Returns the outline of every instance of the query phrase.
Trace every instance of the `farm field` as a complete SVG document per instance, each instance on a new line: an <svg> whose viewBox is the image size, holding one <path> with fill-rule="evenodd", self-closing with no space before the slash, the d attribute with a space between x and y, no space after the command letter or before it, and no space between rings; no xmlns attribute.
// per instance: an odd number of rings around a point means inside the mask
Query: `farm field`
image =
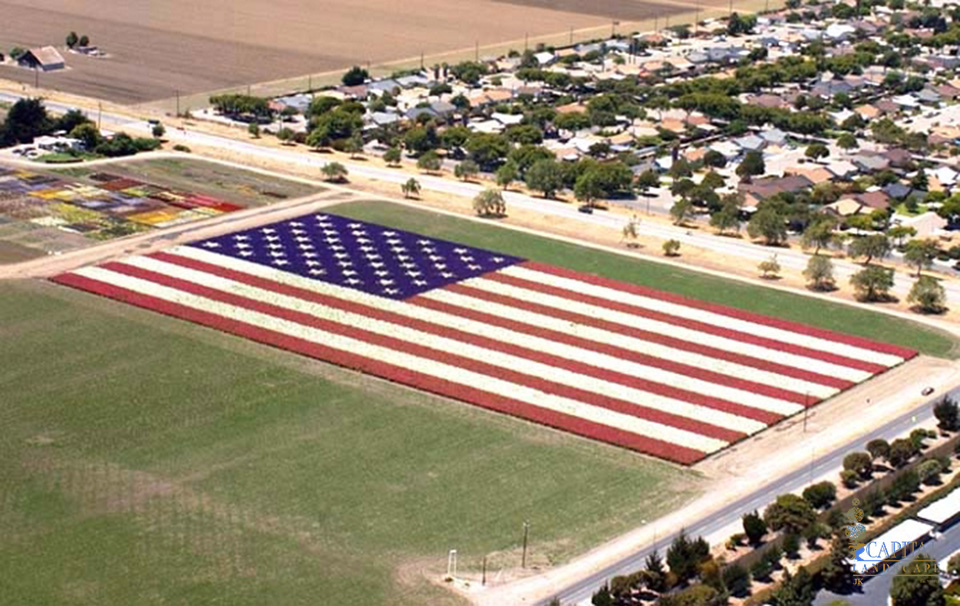
<svg viewBox="0 0 960 606"><path fill-rule="evenodd" d="M531 560L538 565L558 561L672 508L696 494L696 475L630 453L463 406L163 316L48 283L17 281L0 283L0 380L5 385L0 454L0 593L12 603L51 604L271 603L452 604L460 602L422 580L420 569L441 572L448 548L459 549L461 567L477 567L482 554L491 554L491 571L518 564L521 521L531 521Z"/></svg>
<svg viewBox="0 0 960 606"><path fill-rule="evenodd" d="M73 30L86 34L112 57L105 60L65 54L69 70L41 75L41 86L124 103L135 103L187 94L346 68L353 64L377 63L497 43L522 40L527 36L568 32L572 28L610 26L611 20L636 21L692 10L693 3L564 0L519 0L511 3L488 0L424 0L400 4L379 0L334 0L318 5L307 0L287 0L273 3L219 0L201 3L179 0L158 3L147 0L1 0L0 9L7 27L0 26L0 47L48 45L62 46L66 33ZM0 77L32 84L34 77L32 71L0 67Z"/></svg>
<svg viewBox="0 0 960 606"><path fill-rule="evenodd" d="M914 349L931 356L960 358L960 343L947 333L912 322L875 313L867 309L838 304L717 277L668 265L595 250L586 253L584 248L573 244L502 228L493 223L484 223L380 201L364 201L327 207L330 213L415 231L432 237L448 239L582 272L667 291L707 302L715 303L830 330L856 335Z"/></svg>
<svg viewBox="0 0 960 606"><path fill-rule="evenodd" d="M291 197L297 197L316 192L317 188L205 162L172 158L115 164L126 173L114 171L114 164L99 168L76 167L56 172L46 172L0 167L0 262L8 263L83 248L95 242L198 220ZM148 178L130 177L141 173Z"/></svg>

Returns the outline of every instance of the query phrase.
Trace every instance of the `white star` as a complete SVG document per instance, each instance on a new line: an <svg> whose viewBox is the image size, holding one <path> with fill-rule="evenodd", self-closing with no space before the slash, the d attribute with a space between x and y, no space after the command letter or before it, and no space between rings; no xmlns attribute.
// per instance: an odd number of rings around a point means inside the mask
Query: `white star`
<svg viewBox="0 0 960 606"><path fill-rule="evenodd" d="M423 280L415 280L413 281L415 285L422 286L427 284L427 282Z"/></svg>
<svg viewBox="0 0 960 606"><path fill-rule="evenodd" d="M384 285L389 285L394 283L394 280L382 279L378 281Z"/></svg>
<svg viewBox="0 0 960 606"><path fill-rule="evenodd" d="M321 269L311 269L307 272L313 275L321 275L326 273L325 270Z"/></svg>
<svg viewBox="0 0 960 606"><path fill-rule="evenodd" d="M235 247L239 249L246 249L251 247L252 246L248 244L243 242L239 242L235 244Z"/></svg>
<svg viewBox="0 0 960 606"><path fill-rule="evenodd" d="M447 272L441 272L441 275L445 278L450 278L454 277L454 274Z"/></svg>
<svg viewBox="0 0 960 606"><path fill-rule="evenodd" d="M301 222L297 221L293 221L288 224L291 226L298 227L302 227L304 224Z"/></svg>
<svg viewBox="0 0 960 606"><path fill-rule="evenodd" d="M384 263L380 262L370 262L369 264L370 266L378 268L384 266Z"/></svg>
<svg viewBox="0 0 960 606"><path fill-rule="evenodd" d="M221 245L215 242L205 242L202 246L209 248L217 248Z"/></svg>
<svg viewBox="0 0 960 606"><path fill-rule="evenodd" d="M469 269L474 270L478 270L482 269L482 266L473 264L469 264L471 265L468 265Z"/></svg>
<svg viewBox="0 0 960 606"><path fill-rule="evenodd" d="M249 239L249 236L245 235L238 234L233 236L235 240L245 240Z"/></svg>
<svg viewBox="0 0 960 606"><path fill-rule="evenodd" d="M408 274L406 275L413 277L421 275L421 272L417 271L408 271L404 273Z"/></svg>
<svg viewBox="0 0 960 606"><path fill-rule="evenodd" d="M492 261L498 263L502 262L505 259L502 257L496 256L491 258Z"/></svg>
<svg viewBox="0 0 960 606"><path fill-rule="evenodd" d="M341 272L343 273L343 275L351 276L357 274L357 272L353 270L345 270Z"/></svg>
<svg viewBox="0 0 960 606"><path fill-rule="evenodd" d="M262 233L269 234L275 233L276 230L271 228L264 228L260 230Z"/></svg>
<svg viewBox="0 0 960 606"><path fill-rule="evenodd" d="M386 290L385 288L385 292L389 294L397 294L399 291L396 289L391 288L387 288Z"/></svg>
<svg viewBox="0 0 960 606"><path fill-rule="evenodd" d="M392 236L396 235L396 232L392 231L382 231L383 235L388 236Z"/></svg>
<svg viewBox="0 0 960 606"><path fill-rule="evenodd" d="M352 264L349 260L345 261L342 260L337 262L338 265L342 267L347 267L352 266Z"/></svg>
<svg viewBox="0 0 960 606"><path fill-rule="evenodd" d="M342 259L349 258L349 254L347 253L341 252L337 252L333 255L339 259Z"/></svg>
<svg viewBox="0 0 960 606"><path fill-rule="evenodd" d="M283 259L277 259L272 262L277 265L285 265L289 263L289 262Z"/></svg>
<svg viewBox="0 0 960 606"><path fill-rule="evenodd" d="M390 272L389 271L379 270L374 272L376 273L375 274L379 276L384 276L389 275Z"/></svg>
<svg viewBox="0 0 960 606"><path fill-rule="evenodd" d="M286 254L282 251L270 251L269 254L274 257L284 257L285 255Z"/></svg>
<svg viewBox="0 0 960 606"><path fill-rule="evenodd" d="M357 284L361 282L362 281L352 278L350 278L345 281L351 284Z"/></svg>
<svg viewBox="0 0 960 606"><path fill-rule="evenodd" d="M317 256L317 254L312 252L303 252L302 255L304 257L312 258Z"/></svg>
<svg viewBox="0 0 960 606"><path fill-rule="evenodd" d="M239 254L242 256L247 257L252 256L254 253L250 251L243 250L238 253Z"/></svg>
<svg viewBox="0 0 960 606"><path fill-rule="evenodd" d="M455 248L454 251L455 253L462 254L468 252L467 249L461 248Z"/></svg>
<svg viewBox="0 0 960 606"><path fill-rule="evenodd" d="M321 263L317 261L313 260L306 260L304 263L309 266L313 266L320 265Z"/></svg>

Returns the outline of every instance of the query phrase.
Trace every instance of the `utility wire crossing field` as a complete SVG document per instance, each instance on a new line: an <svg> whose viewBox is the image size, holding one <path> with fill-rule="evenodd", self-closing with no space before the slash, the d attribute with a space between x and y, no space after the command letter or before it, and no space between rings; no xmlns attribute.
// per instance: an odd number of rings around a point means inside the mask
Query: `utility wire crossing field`
<svg viewBox="0 0 960 606"><path fill-rule="evenodd" d="M315 214L56 276L54 281L462 401L683 464L689 464L917 355L913 350L776 319L663 292L331 214Z"/></svg>

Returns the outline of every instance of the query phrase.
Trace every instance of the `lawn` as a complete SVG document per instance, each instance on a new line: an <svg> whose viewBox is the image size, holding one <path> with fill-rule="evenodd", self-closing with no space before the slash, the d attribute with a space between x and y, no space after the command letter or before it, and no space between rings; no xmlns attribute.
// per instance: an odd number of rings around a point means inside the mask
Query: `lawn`
<svg viewBox="0 0 960 606"><path fill-rule="evenodd" d="M960 352L956 339L944 332L911 322L859 308L725 279L664 264L601 251L589 250L573 244L501 228L494 223L485 224L381 201L366 201L328 207L329 212L495 250L529 259L673 292L694 298L913 348L931 356L958 357Z"/></svg>
<svg viewBox="0 0 960 606"><path fill-rule="evenodd" d="M97 171L81 167L60 171L76 178L85 178L98 171L119 175L166 187L218 197L247 206L258 206L273 203L281 200L301 197L317 193L325 188L245 170L189 157L167 157L152 159L135 159L97 167Z"/></svg>
<svg viewBox="0 0 960 606"><path fill-rule="evenodd" d="M518 563L522 521L531 523L531 559L538 564L559 561L674 508L697 491L695 473L644 457L403 388L190 324L44 282L0 282L0 384L5 385L0 421L0 595L10 604L459 604L449 593L423 582L420 569L443 570L448 549L459 549L461 567L478 567L482 555L491 554L491 572Z"/></svg>

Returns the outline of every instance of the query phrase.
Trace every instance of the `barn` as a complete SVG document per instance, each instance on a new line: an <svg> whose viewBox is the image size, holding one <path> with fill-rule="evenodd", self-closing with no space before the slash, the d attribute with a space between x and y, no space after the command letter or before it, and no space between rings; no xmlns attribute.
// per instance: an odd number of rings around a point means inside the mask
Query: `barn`
<svg viewBox="0 0 960 606"><path fill-rule="evenodd" d="M47 46L30 49L18 58L18 64L22 67L26 67L32 69L38 69L45 72L59 70L65 68L65 61L61 54L52 46Z"/></svg>

